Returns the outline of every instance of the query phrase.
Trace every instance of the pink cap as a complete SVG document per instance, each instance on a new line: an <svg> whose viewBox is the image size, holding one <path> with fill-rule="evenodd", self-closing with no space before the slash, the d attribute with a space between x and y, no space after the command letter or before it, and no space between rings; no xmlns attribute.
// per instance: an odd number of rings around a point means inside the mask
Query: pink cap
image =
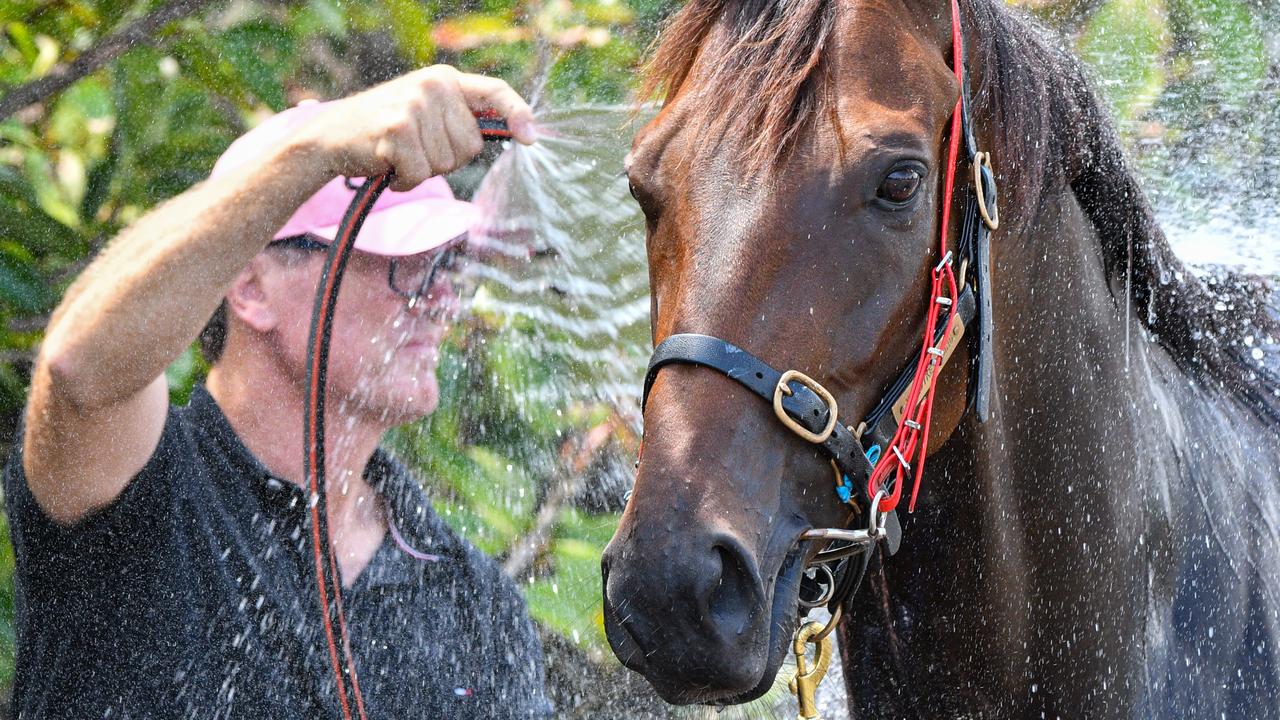
<svg viewBox="0 0 1280 720"><path fill-rule="evenodd" d="M443 177L436 175L408 192L384 191L369 212L356 240L355 249L385 256L413 255L434 249L466 233L478 222L479 212L472 203L456 199ZM243 164L259 157L278 145L317 115L331 108L333 103L309 101L274 115L233 142L215 164L211 177L218 177ZM279 239L308 233L330 240L334 239L339 224L354 194L342 176L329 182L302 204L272 238ZM364 178L351 178L352 185L358 187Z"/></svg>

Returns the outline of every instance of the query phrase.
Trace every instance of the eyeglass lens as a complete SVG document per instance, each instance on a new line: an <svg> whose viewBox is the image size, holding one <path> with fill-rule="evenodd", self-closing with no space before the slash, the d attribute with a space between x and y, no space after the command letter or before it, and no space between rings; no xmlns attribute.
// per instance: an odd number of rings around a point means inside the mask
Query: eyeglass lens
<svg viewBox="0 0 1280 720"><path fill-rule="evenodd" d="M415 298L430 297L431 291L435 284L446 279L458 269L458 250L453 246L440 252L392 259L390 266L389 283L393 291L402 297L411 300Z"/></svg>

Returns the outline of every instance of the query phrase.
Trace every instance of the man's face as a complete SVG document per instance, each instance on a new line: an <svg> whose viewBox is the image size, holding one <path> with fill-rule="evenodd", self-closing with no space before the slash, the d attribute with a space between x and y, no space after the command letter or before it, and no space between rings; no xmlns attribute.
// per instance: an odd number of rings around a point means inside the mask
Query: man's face
<svg viewBox="0 0 1280 720"><path fill-rule="evenodd" d="M389 425L402 424L430 414L440 401L436 370L440 346L458 301L448 272L437 272L429 288L421 287L421 280L438 252L397 259L396 286L403 292L425 291L414 299L406 298L390 285L391 258L355 251L346 267L333 321L327 374L330 406L345 415L372 416ZM271 338L289 374L299 382L305 381L307 344L315 293L325 259L324 252L288 250L284 256L269 250L272 278L264 280L280 321Z"/></svg>

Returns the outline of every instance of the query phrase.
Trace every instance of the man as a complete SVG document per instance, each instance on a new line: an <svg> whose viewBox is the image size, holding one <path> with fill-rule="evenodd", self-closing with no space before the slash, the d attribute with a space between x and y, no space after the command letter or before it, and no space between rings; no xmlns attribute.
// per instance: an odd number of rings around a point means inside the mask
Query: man
<svg viewBox="0 0 1280 720"><path fill-rule="evenodd" d="M19 718L341 718L334 671L325 645L302 486L302 411L309 315L324 253L351 195L345 182L395 169L395 184L369 215L346 274L334 324L329 376L327 455L331 541L338 561L354 665L368 718L513 718L545 715L541 651L517 590L490 561L460 540L435 516L418 485L377 445L385 429L430 414L439 400L434 364L452 294L443 266L472 219L470 206L455 200L440 176L466 163L483 148L473 111L491 109L505 117L519 142L533 142L531 111L506 83L437 65L338 102L299 106L263 123L231 146L208 181L157 208L116 239L73 285L52 318L35 368L22 442L5 472L6 498L17 559L18 647L15 705ZM200 334L214 365L187 408L169 408L164 370Z"/></svg>

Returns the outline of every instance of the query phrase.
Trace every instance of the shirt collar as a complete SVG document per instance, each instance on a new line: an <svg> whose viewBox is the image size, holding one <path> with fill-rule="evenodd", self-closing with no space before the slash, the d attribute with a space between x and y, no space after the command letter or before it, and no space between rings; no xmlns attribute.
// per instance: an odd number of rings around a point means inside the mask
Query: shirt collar
<svg viewBox="0 0 1280 720"><path fill-rule="evenodd" d="M203 384L196 384L192 389L187 410L195 426L220 448L222 456L229 465L233 477L244 478L258 494L262 502L270 505L289 504L305 495L302 488L286 479L273 475L243 443L216 401ZM426 496L404 466L383 448L377 447L366 466L364 476L379 495L386 500L400 529L407 534L420 525L427 503Z"/></svg>

